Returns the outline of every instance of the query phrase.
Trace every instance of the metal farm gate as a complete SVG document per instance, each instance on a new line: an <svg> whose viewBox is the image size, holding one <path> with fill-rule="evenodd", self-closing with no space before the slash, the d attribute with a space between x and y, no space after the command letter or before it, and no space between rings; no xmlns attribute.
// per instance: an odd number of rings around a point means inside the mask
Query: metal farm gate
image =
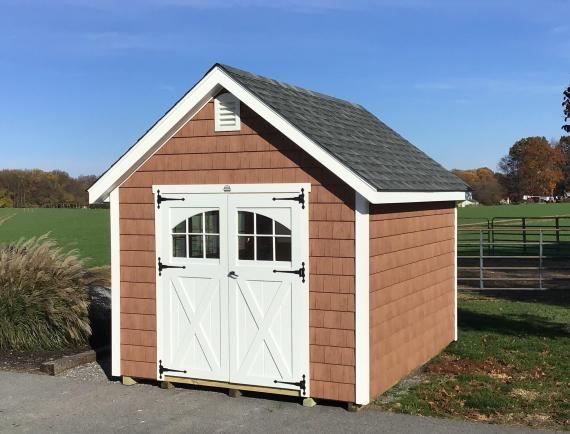
<svg viewBox="0 0 570 434"><path fill-rule="evenodd" d="M497 217L490 219L462 219L458 228L458 289L560 289L566 287L570 282L570 216L555 216L553 217Z"/></svg>

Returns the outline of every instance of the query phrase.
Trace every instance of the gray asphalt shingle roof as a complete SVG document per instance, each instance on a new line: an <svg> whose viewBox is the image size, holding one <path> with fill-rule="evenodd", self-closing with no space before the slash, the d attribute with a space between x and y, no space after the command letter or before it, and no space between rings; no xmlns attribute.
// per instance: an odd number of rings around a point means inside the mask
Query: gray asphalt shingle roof
<svg viewBox="0 0 570 434"><path fill-rule="evenodd" d="M226 65L219 65L233 78L310 138L379 191L460 191L468 189L466 184L397 133L360 105L260 76Z"/></svg>

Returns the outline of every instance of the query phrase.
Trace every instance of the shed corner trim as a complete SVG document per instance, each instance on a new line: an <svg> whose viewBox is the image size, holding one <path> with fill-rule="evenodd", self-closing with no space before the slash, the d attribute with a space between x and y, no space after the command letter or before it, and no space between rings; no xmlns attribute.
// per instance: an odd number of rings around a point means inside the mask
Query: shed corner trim
<svg viewBox="0 0 570 434"><path fill-rule="evenodd" d="M370 280L369 271L369 201L356 191L355 196L355 400L356 404L365 405L370 402L370 335L369 324L370 320L369 301L369 284Z"/></svg>
<svg viewBox="0 0 570 434"><path fill-rule="evenodd" d="M111 339L112 352L111 361L112 375L117 377L121 375L121 333L120 316L121 312L120 305L121 278L120 273L120 216L119 189L116 188L111 191L109 198L110 206L110 228L111 250Z"/></svg>

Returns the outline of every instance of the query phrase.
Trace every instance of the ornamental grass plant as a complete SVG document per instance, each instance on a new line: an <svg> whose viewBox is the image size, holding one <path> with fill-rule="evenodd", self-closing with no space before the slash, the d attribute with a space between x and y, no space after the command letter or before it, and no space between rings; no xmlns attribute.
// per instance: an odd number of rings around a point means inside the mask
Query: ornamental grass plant
<svg viewBox="0 0 570 434"><path fill-rule="evenodd" d="M88 270L75 251L65 251L46 235L0 245L0 349L27 350L31 351L60 349L85 345L91 333L88 310L89 306L89 297L87 291Z"/></svg>

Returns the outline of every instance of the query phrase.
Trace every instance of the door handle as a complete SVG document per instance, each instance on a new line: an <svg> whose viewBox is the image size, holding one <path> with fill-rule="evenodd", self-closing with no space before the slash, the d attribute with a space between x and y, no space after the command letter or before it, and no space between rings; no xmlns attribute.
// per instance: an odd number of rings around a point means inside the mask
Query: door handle
<svg viewBox="0 0 570 434"><path fill-rule="evenodd" d="M238 278L239 276L234 272L236 271L231 271L228 273L228 277L230 277L234 279Z"/></svg>

